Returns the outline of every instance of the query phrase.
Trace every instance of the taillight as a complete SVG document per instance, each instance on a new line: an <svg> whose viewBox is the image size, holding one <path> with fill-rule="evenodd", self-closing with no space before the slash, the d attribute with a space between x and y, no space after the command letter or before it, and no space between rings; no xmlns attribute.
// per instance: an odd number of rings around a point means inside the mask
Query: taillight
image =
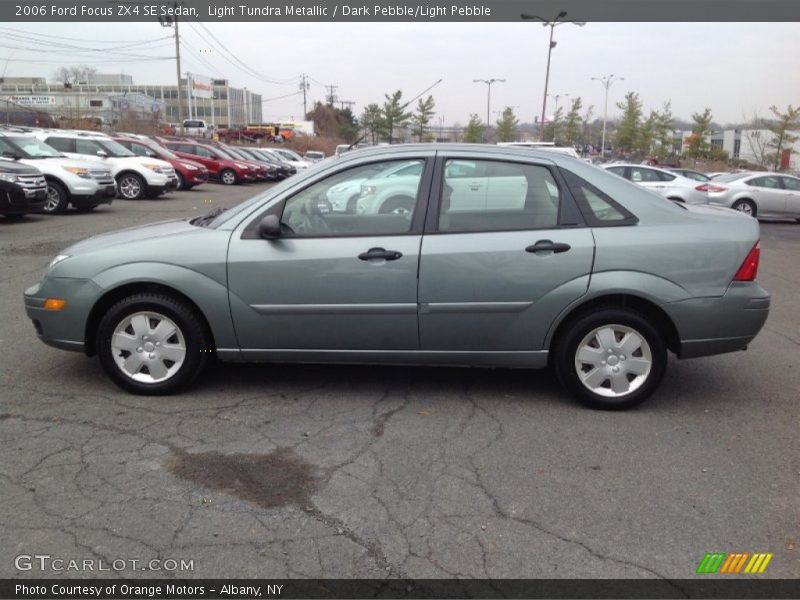
<svg viewBox="0 0 800 600"><path fill-rule="evenodd" d="M752 248L734 276L733 281L754 281L756 278L760 257L760 240Z"/></svg>
<svg viewBox="0 0 800 600"><path fill-rule="evenodd" d="M701 192L705 192L720 193L726 191L726 188L718 185L710 184L707 183L699 185L694 189Z"/></svg>

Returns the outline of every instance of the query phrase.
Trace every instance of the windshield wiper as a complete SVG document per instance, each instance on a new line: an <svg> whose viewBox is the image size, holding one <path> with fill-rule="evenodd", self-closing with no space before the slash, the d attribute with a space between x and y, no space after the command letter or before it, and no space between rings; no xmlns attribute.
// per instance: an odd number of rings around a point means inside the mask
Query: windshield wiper
<svg viewBox="0 0 800 600"><path fill-rule="evenodd" d="M215 219L221 214L228 209L224 207L218 207L213 209L204 215L190 220L190 224L200 227L204 227Z"/></svg>

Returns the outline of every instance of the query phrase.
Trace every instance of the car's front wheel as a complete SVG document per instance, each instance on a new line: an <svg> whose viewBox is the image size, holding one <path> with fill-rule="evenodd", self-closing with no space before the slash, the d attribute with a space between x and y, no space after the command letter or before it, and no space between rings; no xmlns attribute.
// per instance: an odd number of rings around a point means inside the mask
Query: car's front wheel
<svg viewBox="0 0 800 600"><path fill-rule="evenodd" d="M98 328L96 346L100 361L107 374L123 389L137 394L154 395L164 395L173 393L189 384L199 375L213 352L208 334L201 318L193 308L172 296L155 293L140 293L124 298L112 306L103 317Z"/></svg>
<svg viewBox="0 0 800 600"><path fill-rule="evenodd" d="M127 200L137 200L143 198L146 192L146 185L142 177L136 174L131 173L127 173L118 178L118 190L121 197Z"/></svg>
<svg viewBox="0 0 800 600"><path fill-rule="evenodd" d="M225 169L220 173L220 178L223 184L228 185L233 185L237 183L238 179L236 173L231 169Z"/></svg>
<svg viewBox="0 0 800 600"><path fill-rule="evenodd" d="M61 183L54 181L47 181L47 195L45 204L41 212L53 214L62 213L66 210L69 203L69 199L67 190Z"/></svg>
<svg viewBox="0 0 800 600"><path fill-rule="evenodd" d="M667 351L663 336L643 315L627 309L603 308L582 316L568 324L555 345L554 366L560 382L581 401L592 408L610 410L622 410L638 405L649 397L659 385L666 369Z"/></svg>

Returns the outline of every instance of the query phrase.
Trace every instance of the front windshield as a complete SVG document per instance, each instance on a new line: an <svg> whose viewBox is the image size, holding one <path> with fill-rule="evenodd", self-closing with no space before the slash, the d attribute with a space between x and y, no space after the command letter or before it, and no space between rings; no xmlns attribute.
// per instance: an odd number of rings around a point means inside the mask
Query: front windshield
<svg viewBox="0 0 800 600"><path fill-rule="evenodd" d="M154 143L145 143L149 148L163 157L173 160L180 160L180 158L165 147L158 145Z"/></svg>
<svg viewBox="0 0 800 600"><path fill-rule="evenodd" d="M18 151L22 153L24 158L34 159L41 158L54 158L65 156L54 148L35 138L31 137L11 137L5 139L9 141Z"/></svg>
<svg viewBox="0 0 800 600"><path fill-rule="evenodd" d="M117 142L112 140L97 140L97 142L108 155L114 157L126 157L135 156L135 154Z"/></svg>

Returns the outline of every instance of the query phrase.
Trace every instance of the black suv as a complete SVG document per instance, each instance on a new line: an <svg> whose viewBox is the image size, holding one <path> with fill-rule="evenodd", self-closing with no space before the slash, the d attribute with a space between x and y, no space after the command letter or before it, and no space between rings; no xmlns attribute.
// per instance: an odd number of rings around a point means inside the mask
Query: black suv
<svg viewBox="0 0 800 600"><path fill-rule="evenodd" d="M47 187L43 174L36 168L28 165L20 164L10 160L0 159L0 213L7 218L21 218L28 213L41 211L44 207L47 195Z"/></svg>

